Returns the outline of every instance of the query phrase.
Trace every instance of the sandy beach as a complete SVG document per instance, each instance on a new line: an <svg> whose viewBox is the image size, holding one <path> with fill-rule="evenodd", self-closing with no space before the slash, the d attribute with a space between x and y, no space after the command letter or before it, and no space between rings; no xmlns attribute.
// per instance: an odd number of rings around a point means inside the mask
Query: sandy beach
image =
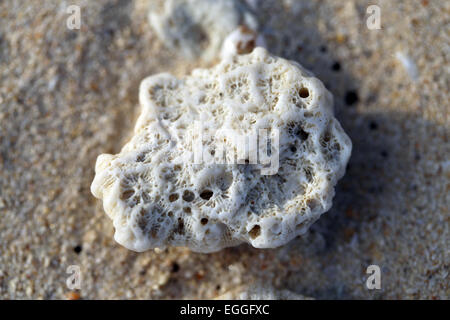
<svg viewBox="0 0 450 320"><path fill-rule="evenodd" d="M166 71L180 77L199 67L212 66L199 59L187 59L167 49L150 28L147 18L149 0L41 1L0 0L0 299L68 299L72 290L66 286L69 265L78 265L82 273L80 299L213 299L253 283L263 282L277 289L316 299L449 299L450 189L450 61L450 2L434 0L410 1L354 0L293 1L259 1L255 13L265 34L268 48L273 54L296 61L314 73L334 95L336 116L353 142L353 150L346 174L337 187L332 209L318 220L306 234L277 249L256 249L246 244L209 254L194 253L182 247L138 253L125 249L113 240L114 229L100 202L90 192L96 157L102 153L117 153L130 137L139 112L138 93L140 81L148 75ZM368 290L366 268L377 264L381 270L381 290ZM82 9L80 30L67 28L67 6L76 4ZM367 26L367 7L374 4L380 7L381 29L370 30Z"/></svg>

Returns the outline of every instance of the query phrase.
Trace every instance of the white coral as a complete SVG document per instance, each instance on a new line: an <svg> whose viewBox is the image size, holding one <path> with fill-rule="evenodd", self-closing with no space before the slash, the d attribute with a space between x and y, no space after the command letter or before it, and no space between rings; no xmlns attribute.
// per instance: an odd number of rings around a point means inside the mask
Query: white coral
<svg viewBox="0 0 450 320"><path fill-rule="evenodd" d="M313 298L304 296L288 290L279 290L270 285L264 284L261 282L250 285L246 285L240 286L229 291L215 298L217 300L313 300Z"/></svg>
<svg viewBox="0 0 450 320"><path fill-rule="evenodd" d="M310 225L331 207L335 184L344 174L351 150L351 142L333 115L332 96L321 83L297 63L269 55L265 49L255 48L251 54L229 57L213 68L194 70L191 76L179 79L167 74L154 75L143 80L140 87L140 100L142 111L135 128L135 134L117 155L99 155L96 165L96 175L91 187L92 193L103 201L105 210L114 223L116 240L127 248L138 251L169 246L186 246L197 252L210 252L245 242L259 248L277 247L305 232ZM199 136L198 125L199 121L206 137L202 152L213 153L215 140L209 138L222 129L229 129L248 137L258 129L279 132L279 148L270 150L279 154L279 170L274 175L262 175L261 170L264 165L244 162L224 164L210 163L197 164L193 161L195 154L193 142ZM222 137L228 147L235 151L236 145Z"/></svg>
<svg viewBox="0 0 450 320"><path fill-rule="evenodd" d="M206 61L212 61L218 56L225 38L240 25L246 25L249 29L257 30L257 23L256 19L243 2L239 0L166 0L163 6L154 5L150 8L149 17L149 23L166 46L175 51L180 52L189 58L201 57Z"/></svg>
<svg viewBox="0 0 450 320"><path fill-rule="evenodd" d="M222 59L226 59L234 55L247 53L251 52L254 48L256 46L262 47L266 48L266 44L263 36L252 30L244 26L240 26L226 37L223 43L220 55Z"/></svg>

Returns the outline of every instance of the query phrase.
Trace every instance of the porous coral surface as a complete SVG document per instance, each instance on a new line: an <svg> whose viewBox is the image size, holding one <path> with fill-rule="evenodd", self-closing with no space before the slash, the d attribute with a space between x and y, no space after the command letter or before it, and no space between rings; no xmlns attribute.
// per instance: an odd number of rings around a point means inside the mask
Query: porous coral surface
<svg viewBox="0 0 450 320"><path fill-rule="evenodd" d="M297 63L272 56L264 48L256 48L251 54L230 57L211 69L197 69L189 76L179 80L168 74L155 75L144 80L140 87L140 100L142 112L137 122L134 135L118 155L103 154L97 160L96 175L91 188L94 195L103 200L105 210L113 220L116 230L115 239L128 248L139 251L170 246L187 246L196 251L209 252L245 242L259 248L270 248L282 245L304 232L320 215L331 207L335 183L343 176L351 150L351 142L333 115L332 97L320 81L312 76ZM213 154L210 161L196 159L197 141L200 141L200 155ZM256 141L253 145L239 137ZM270 162L260 163L264 155ZM270 148L270 158L265 152ZM234 140L229 133L236 133Z"/></svg>

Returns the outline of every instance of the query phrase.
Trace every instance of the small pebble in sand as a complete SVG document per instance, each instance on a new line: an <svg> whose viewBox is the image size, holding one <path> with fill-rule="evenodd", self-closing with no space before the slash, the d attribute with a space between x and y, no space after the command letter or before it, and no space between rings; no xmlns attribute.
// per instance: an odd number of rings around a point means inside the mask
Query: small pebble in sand
<svg viewBox="0 0 450 320"><path fill-rule="evenodd" d="M68 300L79 300L81 297L79 293L74 291L70 291L72 292L68 292L66 296Z"/></svg>

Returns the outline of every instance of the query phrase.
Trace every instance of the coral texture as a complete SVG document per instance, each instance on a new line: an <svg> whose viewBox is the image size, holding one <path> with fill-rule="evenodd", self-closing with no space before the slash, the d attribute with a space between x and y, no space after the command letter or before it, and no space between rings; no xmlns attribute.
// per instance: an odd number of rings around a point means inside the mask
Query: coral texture
<svg viewBox="0 0 450 320"><path fill-rule="evenodd" d="M243 54L250 53L256 46L266 48L266 44L263 36L245 26L241 26L235 30L228 35L224 40L220 54L222 59L225 59L237 54Z"/></svg>
<svg viewBox="0 0 450 320"><path fill-rule="evenodd" d="M224 40L230 33L241 25L244 25L253 30L257 30L257 22L254 16L244 2L237 0L168 0L161 6L155 5L151 7L149 14L149 20L150 24L158 36L167 47L183 54L189 58L193 58L201 56L205 61L211 61L218 56Z"/></svg>
<svg viewBox="0 0 450 320"><path fill-rule="evenodd" d="M296 293L289 290L279 290L270 285L265 284L260 282L254 284L248 285L243 285L233 289L215 298L217 300L313 300L313 298L304 296Z"/></svg>
<svg viewBox="0 0 450 320"><path fill-rule="evenodd" d="M154 75L142 81L139 95L142 111L135 127L135 134L117 155L102 154L97 158L96 175L91 187L92 193L103 201L105 211L114 222L116 241L130 249L139 251L170 246L186 246L197 252L210 252L245 242L259 248L277 247L305 232L312 223L331 207L335 183L343 176L351 151L351 142L333 115L333 98L321 82L295 62L272 56L265 49L257 47L251 54L228 57L212 69L197 69L189 76L179 79L167 74ZM247 138L245 145L234 135ZM258 144L252 144L253 136L258 138Z"/></svg>

